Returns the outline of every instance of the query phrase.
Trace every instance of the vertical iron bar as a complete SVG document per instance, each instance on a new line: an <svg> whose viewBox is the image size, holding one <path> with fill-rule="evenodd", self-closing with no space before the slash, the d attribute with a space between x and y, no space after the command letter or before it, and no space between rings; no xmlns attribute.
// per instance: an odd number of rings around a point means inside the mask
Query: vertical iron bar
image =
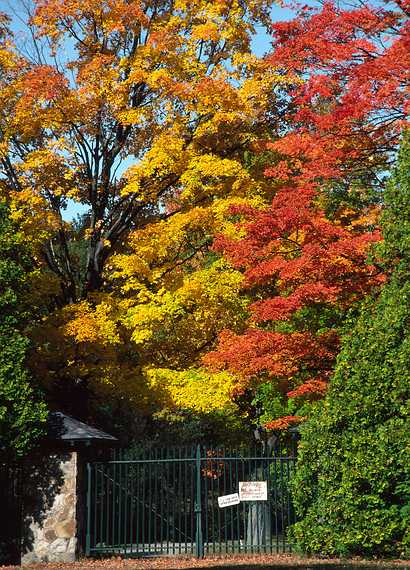
<svg viewBox="0 0 410 570"><path fill-rule="evenodd" d="M176 544L175 535L175 528L176 498L176 461L175 463L176 455L176 449L174 446L172 449L172 499L171 503L172 507L172 546L173 554L175 554L175 548Z"/></svg>
<svg viewBox="0 0 410 570"><path fill-rule="evenodd" d="M146 495L145 490L146 492L146 462L142 463L142 496L141 523L142 553L145 554L145 524L146 514L145 516L146 506L145 499ZM143 458L146 459L146 453L144 450L143 454Z"/></svg>
<svg viewBox="0 0 410 570"><path fill-rule="evenodd" d="M286 486L287 510L287 521L286 534L287 536L287 531L288 527L291 523L291 512L290 495L289 491L290 473L290 468L289 461L290 463L290 458L288 457L286 461L286 479L287 477ZM286 536L286 541L288 549L289 551L289 543Z"/></svg>
<svg viewBox="0 0 410 570"><path fill-rule="evenodd" d="M124 466L125 472L125 479L124 486L125 490L124 495L125 495L124 500L124 527L123 532L124 550L124 554L128 553L127 552L127 548L129 529L129 517L128 513L129 509L128 510L129 492L128 488L129 482L129 474L130 464L127 462Z"/></svg>
<svg viewBox="0 0 410 570"><path fill-rule="evenodd" d="M209 474L210 472L211 502L212 515L211 518L211 529L212 551L215 555L216 540L215 525L215 511L216 507L215 484L215 480L213 476L213 461L212 459L214 451L215 450L211 449L208 454L210 466ZM209 537L208 540L209 542Z"/></svg>
<svg viewBox="0 0 410 570"><path fill-rule="evenodd" d="M87 557L90 556L91 544L91 466L89 462L87 464L87 519L86 540L86 544L85 553Z"/></svg>
<svg viewBox="0 0 410 570"><path fill-rule="evenodd" d="M269 549L270 554L272 550L271 547L271 526L270 503L270 490L269 467L269 457L266 455L264 455L263 478L266 482L267 488L267 501L264 507L264 526L265 530L264 535L264 550L265 554ZM269 538L267 531L269 528Z"/></svg>
<svg viewBox="0 0 410 570"><path fill-rule="evenodd" d="M151 553L151 541L152 537L151 535L152 513L152 459L153 459L152 455L152 451L150 448L148 455L148 480L147 484L148 506L148 514L147 519L148 523L147 534L148 548L148 552Z"/></svg>
<svg viewBox="0 0 410 570"><path fill-rule="evenodd" d="M195 494L195 485L196 471L195 473L196 465L195 453L195 449L192 445L191 450L191 460L190 464L191 476L191 509L190 513L191 525L191 554L195 553L194 552L195 528L195 503L196 499Z"/></svg>
<svg viewBox="0 0 410 570"><path fill-rule="evenodd" d="M218 475L218 461L217 459L220 453L220 448L219 448L215 450L215 472L217 484L217 497L221 495L220 483L221 483L220 479L221 479ZM222 509L218 508L218 517L217 515L218 521L218 551L220 555L221 553L222 535L222 529L221 510Z"/></svg>
<svg viewBox="0 0 410 570"><path fill-rule="evenodd" d="M223 448L222 455L218 465L222 471L222 475L223 495L227 494L227 467L225 457L226 459L227 452L226 448ZM228 544L229 540L228 535L229 510L229 508L224 508L222 513L224 524L224 546L225 554L228 554Z"/></svg>
<svg viewBox="0 0 410 570"><path fill-rule="evenodd" d="M233 478L234 460L232 459L227 462L225 460L225 468L229 468L229 494L232 494L234 491ZM230 527L231 539L231 543L232 553L236 552L235 551L234 536L234 511L233 507L230 507L230 515L231 523ZM231 448L229 451L230 456L233 457L233 451Z"/></svg>
<svg viewBox="0 0 410 570"><path fill-rule="evenodd" d="M204 479L204 497L205 519L205 525L204 548L204 555L208 554L209 544L209 495L208 485L209 474L207 468L207 463L208 451L205 445L203 449L204 465L203 471Z"/></svg>
<svg viewBox="0 0 410 570"><path fill-rule="evenodd" d="M188 507L188 487L189 483L187 470L188 462L187 460L189 451L187 447L184 447L184 475L183 479L184 483L184 495L183 499L184 505L184 521L185 543L185 554L188 554L188 512L189 514Z"/></svg>
<svg viewBox="0 0 410 570"><path fill-rule="evenodd" d="M141 499L140 484L141 478L140 471L141 464L137 463L135 464L136 472L135 477L137 490L136 495L136 530L135 534L136 550L137 554L139 554L140 546L140 525Z"/></svg>
<svg viewBox="0 0 410 570"><path fill-rule="evenodd" d="M100 498L101 496L100 505L100 514L99 537L99 541L102 545L103 541L103 528L104 516L105 512L104 505L105 501L104 500L105 495L104 474L104 464L101 464L100 469Z"/></svg>
<svg viewBox="0 0 410 570"><path fill-rule="evenodd" d="M277 462L278 460L276 456L274 458L274 491L275 523L276 545L276 553L279 553L279 536L278 515L278 487L277 466Z"/></svg>
<svg viewBox="0 0 410 570"><path fill-rule="evenodd" d="M285 537L285 502L284 497L285 489L284 480L284 476L283 463L284 459L281 455L280 460L280 464L281 494L281 501L282 523L282 552L285 552L286 548Z"/></svg>
<svg viewBox="0 0 410 570"><path fill-rule="evenodd" d="M237 521L236 529L237 533L236 540L237 541L238 553L242 552L241 551L241 545L240 538L241 534L240 529L240 504L239 504L235 506ZM239 468L239 461L237 457L235 460L235 483L234 490L238 490L236 491L239 492L239 472L238 466Z"/></svg>
<svg viewBox="0 0 410 570"><path fill-rule="evenodd" d="M248 526L249 508L249 504L246 502L241 502L244 526L244 533L245 553L248 553L248 546L249 548L248 539L248 532L247 524ZM245 481L249 479L248 470L251 471L250 462L248 458L250 454L247 449L247 457L245 457L242 463L242 481Z"/></svg>
<svg viewBox="0 0 410 570"><path fill-rule="evenodd" d="M133 466L137 464L130 464L130 473L131 477L130 488L130 505L129 528L129 535L130 553L132 556L134 544L134 532L135 500L135 475L136 477L135 466Z"/></svg>
<svg viewBox="0 0 410 570"><path fill-rule="evenodd" d="M117 467L115 462L113 465L112 473L113 471L112 502L112 526L111 533L112 535L111 544L114 549L115 541L115 534L116 526L115 522L116 512L116 505L115 505L117 481Z"/></svg>
<svg viewBox="0 0 410 570"><path fill-rule="evenodd" d="M201 486L201 448L198 444L196 454L196 502L195 506L196 518L196 550L198 558L203 558L204 554L203 545L202 527L202 523Z"/></svg>
<svg viewBox="0 0 410 570"><path fill-rule="evenodd" d="M269 525L270 532L269 541L269 548L271 555L273 552L273 522L272 499L272 479L271 475L272 463L272 457L270 454L267 461L267 470L268 492L268 503Z"/></svg>
<svg viewBox="0 0 410 570"><path fill-rule="evenodd" d="M118 499L117 530L117 551L119 554L121 545L122 525L122 495L123 497L122 488L123 464L119 462L118 473ZM120 462L122 458L121 449L119 457Z"/></svg>
<svg viewBox="0 0 410 570"><path fill-rule="evenodd" d="M110 474L111 468L110 464L106 464L106 494L107 492L106 501L106 514L105 537L105 541L104 539L105 544L109 544L109 535L110 513Z"/></svg>
<svg viewBox="0 0 410 570"><path fill-rule="evenodd" d="M178 513L177 523L178 535L178 553L181 554L182 528L182 510L183 506L182 479L182 475L181 470L182 466L181 459L181 446L178 449L178 458L179 460L177 466L177 494L176 498L178 502L177 505L178 509L177 513Z"/></svg>
<svg viewBox="0 0 410 570"><path fill-rule="evenodd" d="M95 463L94 466L94 477L93 477L95 493L94 491L94 513L93 530L94 546L97 546L97 526L98 514L97 516L98 510L98 503L99 499L98 490L97 466Z"/></svg>
<svg viewBox="0 0 410 570"><path fill-rule="evenodd" d="M170 523L170 515L171 517L170 508L170 480L171 466L169 454L166 450L167 461L166 466L166 480L167 484L166 501L166 535L167 549L166 551L169 555Z"/></svg>
<svg viewBox="0 0 410 570"><path fill-rule="evenodd" d="M154 489L153 512L153 530L154 550L155 555L157 552L158 535L157 531L158 527L158 508L159 504L158 497L158 468L159 450L155 448L154 452L154 456L156 460L154 464Z"/></svg>
<svg viewBox="0 0 410 570"><path fill-rule="evenodd" d="M163 459L163 448L158 448L158 458L160 461L158 465L157 473L158 481L158 497L157 495L159 517L158 522L158 540L159 550L160 554L163 554L163 523L165 515L164 516L163 495L163 476L164 464L161 460Z"/></svg>

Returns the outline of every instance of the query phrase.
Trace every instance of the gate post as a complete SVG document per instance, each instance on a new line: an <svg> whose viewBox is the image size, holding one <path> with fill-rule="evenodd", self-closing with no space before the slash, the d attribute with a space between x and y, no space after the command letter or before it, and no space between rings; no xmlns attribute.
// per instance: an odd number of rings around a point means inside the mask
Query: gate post
<svg viewBox="0 0 410 570"><path fill-rule="evenodd" d="M85 556L90 556L91 542L91 483L91 465L88 461L87 466L87 496L86 500L87 504L87 512L86 525L87 525L86 532Z"/></svg>
<svg viewBox="0 0 410 570"><path fill-rule="evenodd" d="M201 446L197 444L196 455L196 498L195 502L196 524L196 534L195 538L196 542L196 552L198 558L204 558L204 550L202 528L202 509L201 486Z"/></svg>

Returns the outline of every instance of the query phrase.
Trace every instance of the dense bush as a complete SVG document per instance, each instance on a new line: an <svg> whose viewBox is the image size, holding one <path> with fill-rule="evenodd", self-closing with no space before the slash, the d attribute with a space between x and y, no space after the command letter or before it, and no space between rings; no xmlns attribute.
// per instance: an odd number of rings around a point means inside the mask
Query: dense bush
<svg viewBox="0 0 410 570"><path fill-rule="evenodd" d="M293 536L299 548L305 552L332 555L344 555L348 554L402 556L410 553L410 337L410 145L409 138L403 146L397 170L386 193L386 210L383 221L384 244L380 248L389 279L378 298L366 300L357 320L351 323L351 330L345 334L335 372L327 397L318 405L312 417L303 428L297 472L294 482L294 498L300 521L293 527Z"/></svg>
<svg viewBox="0 0 410 570"><path fill-rule="evenodd" d="M7 206L0 201L0 458L4 456L18 457L26 453L41 433L46 417L46 407L36 396L26 364L29 341L24 332L24 328L30 316L28 309L29 302L27 298L27 277L32 267L29 248L24 243L15 226L9 218Z"/></svg>

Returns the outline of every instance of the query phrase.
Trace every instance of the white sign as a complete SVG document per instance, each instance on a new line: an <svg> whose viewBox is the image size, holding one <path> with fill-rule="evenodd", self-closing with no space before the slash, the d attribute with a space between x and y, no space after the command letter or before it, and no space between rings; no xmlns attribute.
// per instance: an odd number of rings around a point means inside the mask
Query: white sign
<svg viewBox="0 0 410 570"><path fill-rule="evenodd" d="M250 481L246 482L239 482L239 493L240 501L267 501L267 481Z"/></svg>
<svg viewBox="0 0 410 570"><path fill-rule="evenodd" d="M238 493L236 493L232 494L218 497L218 504L220 508L226 507L239 504L240 502L239 496Z"/></svg>

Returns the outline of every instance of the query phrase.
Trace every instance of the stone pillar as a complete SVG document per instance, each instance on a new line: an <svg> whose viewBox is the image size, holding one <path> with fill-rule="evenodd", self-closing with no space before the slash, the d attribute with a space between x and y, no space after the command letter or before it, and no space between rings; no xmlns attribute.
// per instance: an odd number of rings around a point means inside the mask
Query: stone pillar
<svg viewBox="0 0 410 570"><path fill-rule="evenodd" d="M76 561L77 547L77 497L78 457L77 452L65 452L58 454L51 455L38 464L31 477L29 473L27 484L32 483L30 492L38 494L37 500L28 503L28 508L25 514L25 537L23 537L23 549L21 561L22 565L44 562L72 562Z"/></svg>

